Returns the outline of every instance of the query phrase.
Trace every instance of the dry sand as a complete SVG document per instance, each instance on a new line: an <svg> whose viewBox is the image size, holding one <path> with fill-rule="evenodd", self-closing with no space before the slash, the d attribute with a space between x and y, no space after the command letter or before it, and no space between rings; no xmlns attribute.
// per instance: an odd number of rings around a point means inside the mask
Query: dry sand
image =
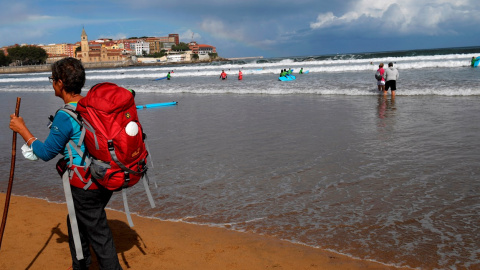
<svg viewBox="0 0 480 270"><path fill-rule="evenodd" d="M133 215L134 227L129 227L124 213L113 211L106 211L112 229L120 263L124 269L206 269L210 270L223 269L390 269L397 269L372 262L359 260L322 250L292 243L265 236L231 231L226 229L143 218ZM65 204L49 203L43 200L12 195L7 221L0 252L0 269L68 269L71 265L66 223L67 209ZM0 192L0 208L3 214L5 194ZM89 269L98 269L96 263Z"/></svg>

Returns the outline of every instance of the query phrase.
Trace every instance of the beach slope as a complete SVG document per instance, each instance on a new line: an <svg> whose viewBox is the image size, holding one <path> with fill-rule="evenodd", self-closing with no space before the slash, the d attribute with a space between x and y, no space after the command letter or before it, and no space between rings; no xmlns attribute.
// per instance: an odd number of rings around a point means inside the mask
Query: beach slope
<svg viewBox="0 0 480 270"><path fill-rule="evenodd" d="M359 260L314 248L299 245L260 235L230 231L226 229L143 218L133 215L134 227L129 227L124 213L108 210L107 215L112 229L121 265L125 269L246 269L250 270L255 269L397 269L372 262ZM67 208L65 204L50 203L44 200L12 195L6 227L0 252L0 269L68 269L71 263L66 224ZM0 192L0 207L2 214L6 195ZM99 269L95 266L90 269Z"/></svg>

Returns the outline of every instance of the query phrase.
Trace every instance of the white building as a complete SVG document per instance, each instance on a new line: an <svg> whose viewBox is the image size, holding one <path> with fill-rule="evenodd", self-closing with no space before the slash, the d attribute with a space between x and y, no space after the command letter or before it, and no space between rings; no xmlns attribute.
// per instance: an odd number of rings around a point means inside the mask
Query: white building
<svg viewBox="0 0 480 270"><path fill-rule="evenodd" d="M137 42L136 43L132 43L130 46L132 50L134 49L136 55L139 55L150 54L150 45L149 43L144 41L145 40L137 40ZM134 48L131 47L133 46Z"/></svg>
<svg viewBox="0 0 480 270"><path fill-rule="evenodd" d="M167 62L180 62L185 61L185 55L182 53L169 53L167 56Z"/></svg>

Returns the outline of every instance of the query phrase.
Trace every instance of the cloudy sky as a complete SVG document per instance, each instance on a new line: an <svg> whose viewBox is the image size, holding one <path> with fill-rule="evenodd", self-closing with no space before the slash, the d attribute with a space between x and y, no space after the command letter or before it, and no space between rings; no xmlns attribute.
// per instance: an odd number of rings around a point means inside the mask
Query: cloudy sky
<svg viewBox="0 0 480 270"><path fill-rule="evenodd" d="M180 41L189 42L193 39L199 43L215 45L221 57L262 56L266 57L319 55L328 54L471 46L480 46L480 0L295 0L245 0L239 1L217 0L180 0L176 1L146 0L22 0L10 1L2 0L0 15L0 47L16 44L76 43L79 39L83 26L90 39L105 38L126 38L134 36L166 36L170 33L180 33Z"/></svg>

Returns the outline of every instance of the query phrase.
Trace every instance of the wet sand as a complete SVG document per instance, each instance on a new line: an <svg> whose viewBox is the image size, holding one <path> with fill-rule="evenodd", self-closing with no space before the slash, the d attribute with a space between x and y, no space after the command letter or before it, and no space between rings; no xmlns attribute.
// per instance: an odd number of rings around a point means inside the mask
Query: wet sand
<svg viewBox="0 0 480 270"><path fill-rule="evenodd" d="M143 218L133 215L134 227L130 228L126 222L125 213L108 210L107 215L113 232L120 263L124 269L302 269L398 269L373 262L359 260L322 250L279 240L275 238L211 227ZM6 227L0 252L0 269L68 269L71 264L66 223L67 208L65 204L57 204L38 199L16 196L11 197ZM6 195L0 193L0 202L2 214ZM96 264L90 269L99 269Z"/></svg>

